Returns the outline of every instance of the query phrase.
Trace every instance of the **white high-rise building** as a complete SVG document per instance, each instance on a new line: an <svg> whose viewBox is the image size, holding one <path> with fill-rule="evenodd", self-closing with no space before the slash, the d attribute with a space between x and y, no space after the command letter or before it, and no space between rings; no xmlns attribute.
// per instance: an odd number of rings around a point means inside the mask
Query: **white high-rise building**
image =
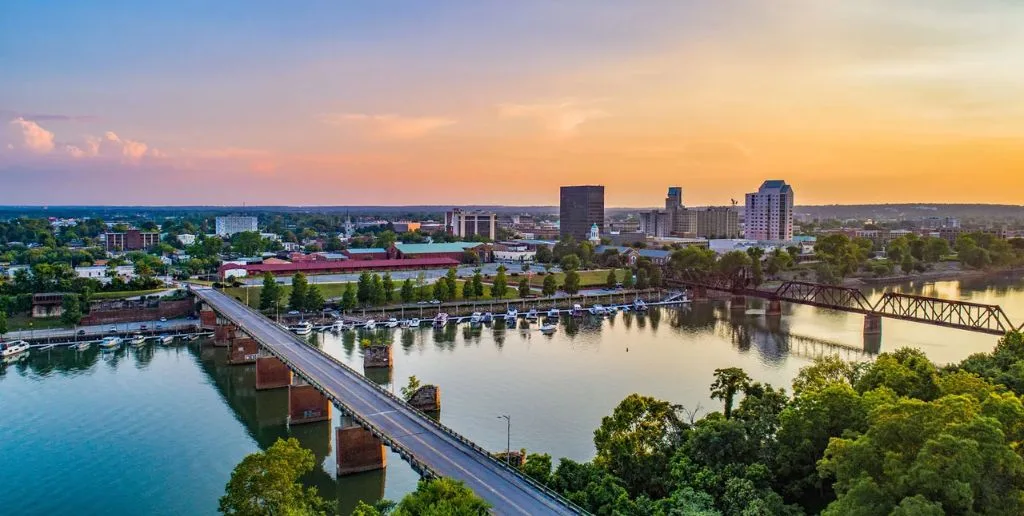
<svg viewBox="0 0 1024 516"><path fill-rule="evenodd" d="M793 236L793 217L794 195L792 188L782 180L765 180L756 193L750 193L746 194L744 218L744 237L753 240L791 240Z"/></svg>
<svg viewBox="0 0 1024 516"><path fill-rule="evenodd" d="M248 216L225 216L223 217L216 217L215 222L215 233L219 236L230 236L237 233L244 232L257 232L257 218Z"/></svg>

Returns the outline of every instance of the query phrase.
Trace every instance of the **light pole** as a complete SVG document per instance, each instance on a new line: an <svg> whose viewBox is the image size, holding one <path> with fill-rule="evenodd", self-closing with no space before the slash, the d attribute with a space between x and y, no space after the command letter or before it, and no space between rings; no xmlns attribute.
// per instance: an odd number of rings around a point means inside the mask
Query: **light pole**
<svg viewBox="0 0 1024 516"><path fill-rule="evenodd" d="M510 467L510 430L511 420L510 415L500 415L496 417L499 419L505 419L507 423L507 436L506 459L506 464Z"/></svg>

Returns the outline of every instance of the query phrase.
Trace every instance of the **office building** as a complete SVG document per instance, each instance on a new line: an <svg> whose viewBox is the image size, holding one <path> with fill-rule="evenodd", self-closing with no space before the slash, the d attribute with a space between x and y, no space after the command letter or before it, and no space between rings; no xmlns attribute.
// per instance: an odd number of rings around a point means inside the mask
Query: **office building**
<svg viewBox="0 0 1024 516"><path fill-rule="evenodd" d="M736 208L726 206L693 209L689 210L695 214L695 236L700 238L715 239L734 239L740 237L738 214Z"/></svg>
<svg viewBox="0 0 1024 516"><path fill-rule="evenodd" d="M744 228L745 238L755 240L791 240L793 235L793 217L794 195L792 188L782 180L765 180L757 192L746 194L744 218Z"/></svg>
<svg viewBox="0 0 1024 516"><path fill-rule="evenodd" d="M668 211L658 210L654 210L647 212L641 212L639 215L639 229L645 236L658 237L670 236L673 230L672 221L672 217Z"/></svg>
<svg viewBox="0 0 1024 516"><path fill-rule="evenodd" d="M496 239L497 235L497 218L496 214L492 212L472 211L463 211L460 209L457 208L445 213L445 229L456 237L467 238L478 236L492 240Z"/></svg>
<svg viewBox="0 0 1024 516"><path fill-rule="evenodd" d="M257 218L249 216L225 216L223 217L216 217L215 222L215 232L218 236L229 237L237 233L244 232L257 232Z"/></svg>
<svg viewBox="0 0 1024 516"><path fill-rule="evenodd" d="M159 233L153 232L142 232L137 229L131 229L124 232L108 232L104 234L105 242L105 250L108 252L133 251L144 250L148 249L159 243L160 239Z"/></svg>
<svg viewBox="0 0 1024 516"><path fill-rule="evenodd" d="M560 190L560 236L564 238L570 236L579 241L587 240L592 225L597 224L600 233L604 233L604 186L588 185L586 186L563 186Z"/></svg>

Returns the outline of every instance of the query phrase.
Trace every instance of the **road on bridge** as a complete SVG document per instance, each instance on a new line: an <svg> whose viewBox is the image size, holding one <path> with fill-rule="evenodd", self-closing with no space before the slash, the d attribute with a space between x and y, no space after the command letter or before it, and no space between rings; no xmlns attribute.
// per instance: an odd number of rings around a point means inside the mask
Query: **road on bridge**
<svg viewBox="0 0 1024 516"><path fill-rule="evenodd" d="M193 292L222 316L231 321L274 354L291 364L297 374L318 385L342 405L344 410L352 413L408 451L413 457L436 474L462 481L477 494L489 502L497 514L575 514L579 513L563 503L553 493L545 491L483 452L442 429L423 414L394 398L357 372L343 365L321 351L303 342L290 332L239 302L213 289L193 287Z"/></svg>

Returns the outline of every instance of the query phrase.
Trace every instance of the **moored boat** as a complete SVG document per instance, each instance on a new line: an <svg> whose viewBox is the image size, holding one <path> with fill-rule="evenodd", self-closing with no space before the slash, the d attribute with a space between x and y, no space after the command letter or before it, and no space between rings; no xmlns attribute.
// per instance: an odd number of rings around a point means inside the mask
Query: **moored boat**
<svg viewBox="0 0 1024 516"><path fill-rule="evenodd" d="M600 304L595 304L589 308L589 314L595 315L602 316L606 314L605 308Z"/></svg>
<svg viewBox="0 0 1024 516"><path fill-rule="evenodd" d="M164 335L159 335L158 340L161 345L167 346L173 343L174 337L175 336L164 334Z"/></svg>
<svg viewBox="0 0 1024 516"><path fill-rule="evenodd" d="M396 318L392 317L387 320L387 321L383 323L385 327L390 328L394 328L398 327L400 323L399 322Z"/></svg>
<svg viewBox="0 0 1024 516"><path fill-rule="evenodd" d="M132 346L136 347L144 345L146 341L146 337L141 334L136 333L131 336L128 342Z"/></svg>
<svg viewBox="0 0 1024 516"><path fill-rule="evenodd" d="M29 343L23 340L17 340L19 341L4 342L0 342L0 355L4 358L13 357L22 353L29 351L30 347Z"/></svg>
<svg viewBox="0 0 1024 516"><path fill-rule="evenodd" d="M433 320L433 327L442 327L446 325L448 321L448 313L438 313Z"/></svg>
<svg viewBox="0 0 1024 516"><path fill-rule="evenodd" d="M547 317L554 320L558 319L560 315L560 311L556 308L553 307L547 311Z"/></svg>
<svg viewBox="0 0 1024 516"><path fill-rule="evenodd" d="M69 349L77 351L84 351L90 348L91 342L83 341L81 342L75 342L69 345Z"/></svg>
<svg viewBox="0 0 1024 516"><path fill-rule="evenodd" d="M570 314L574 317L579 317L583 316L585 312L581 305L579 304L574 304L572 310L571 308Z"/></svg>
<svg viewBox="0 0 1024 516"><path fill-rule="evenodd" d="M377 322L373 319L369 319L364 323L363 328L367 330L374 330L376 327Z"/></svg>
<svg viewBox="0 0 1024 516"><path fill-rule="evenodd" d="M289 330L298 335L307 335L311 333L313 329L313 325L307 321L302 321L302 322L289 326Z"/></svg>
<svg viewBox="0 0 1024 516"><path fill-rule="evenodd" d="M470 323L473 325L478 325L482 323L482 319L483 317L481 313L479 312L473 312L470 317Z"/></svg>
<svg viewBox="0 0 1024 516"><path fill-rule="evenodd" d="M482 317L482 321L483 323L488 324L492 322L493 320L493 314L490 312L485 312Z"/></svg>
<svg viewBox="0 0 1024 516"><path fill-rule="evenodd" d="M529 321L534 321L538 320L538 314L537 310L534 308L528 311L526 315L526 319Z"/></svg>
<svg viewBox="0 0 1024 516"><path fill-rule="evenodd" d="M421 324L421 322L419 318L414 318L409 321L409 327L414 328L418 328Z"/></svg>
<svg viewBox="0 0 1024 516"><path fill-rule="evenodd" d="M548 323L543 325L539 328L542 333L548 335L555 333L557 330L557 325Z"/></svg>
<svg viewBox="0 0 1024 516"><path fill-rule="evenodd" d="M113 350L119 348L123 341L120 337L114 336L109 336L103 338L98 345L101 349L106 350Z"/></svg>

